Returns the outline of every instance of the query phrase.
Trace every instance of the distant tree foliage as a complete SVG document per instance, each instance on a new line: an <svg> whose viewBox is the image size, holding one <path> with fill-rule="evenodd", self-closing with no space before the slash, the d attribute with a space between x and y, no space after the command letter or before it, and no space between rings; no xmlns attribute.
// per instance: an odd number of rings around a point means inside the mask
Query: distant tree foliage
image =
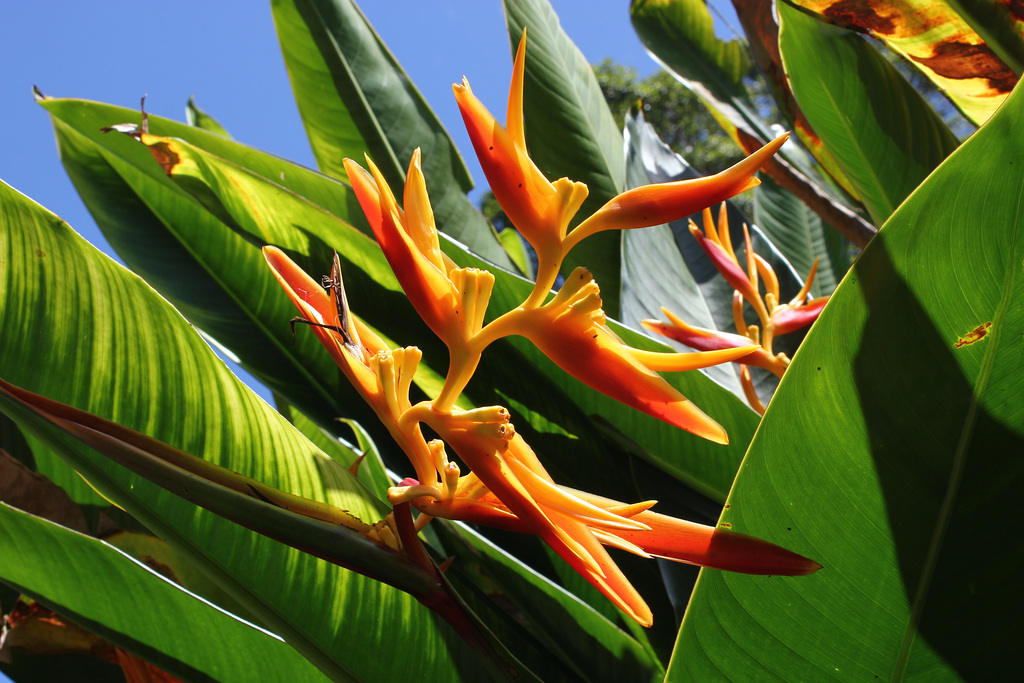
<svg viewBox="0 0 1024 683"><path fill-rule="evenodd" d="M643 101L644 116L665 143L682 156L696 169L705 174L717 173L742 159L744 155L737 145L728 137L697 96L663 69L641 80L634 68L615 63L609 58L594 66L595 74L617 123L621 126L630 107L639 100Z"/></svg>

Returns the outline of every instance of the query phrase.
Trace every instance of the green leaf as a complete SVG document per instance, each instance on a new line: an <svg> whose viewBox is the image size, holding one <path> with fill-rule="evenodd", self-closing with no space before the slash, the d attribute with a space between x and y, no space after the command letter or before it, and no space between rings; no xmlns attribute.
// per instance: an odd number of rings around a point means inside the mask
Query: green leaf
<svg viewBox="0 0 1024 683"><path fill-rule="evenodd" d="M353 192L349 186L322 174L281 158L198 128L172 120L148 115L150 134L182 139L210 153L237 164L304 197L313 203L368 234L370 230ZM91 154L82 159L63 160L78 189L84 186L83 179L77 178L70 167L91 160L101 151L122 158L150 177L162 178L163 174L144 149L121 135L103 133L102 128L121 123L139 121L139 112L103 103L65 98L44 98L38 102L52 117L59 140L70 129L82 136L74 139L84 149L76 150L79 155ZM114 213L113 207L104 207L99 213L105 215ZM79 189L88 201L92 193Z"/></svg>
<svg viewBox="0 0 1024 683"><path fill-rule="evenodd" d="M857 34L822 23L781 2L779 9L781 19L780 46L784 66L800 108L851 183L876 224L881 225L914 188L959 144L956 138L928 104L870 44Z"/></svg>
<svg viewBox="0 0 1024 683"><path fill-rule="evenodd" d="M363 155L369 153L398 197L413 150L422 148L423 168L438 228L486 259L508 269L513 267L490 224L473 206L464 193L472 188L472 180L450 138L432 110L353 1L349 0L273 0L272 7L277 32L297 103L319 168L328 175L343 180L348 178L341 163L346 156L364 165Z"/></svg>
<svg viewBox="0 0 1024 683"><path fill-rule="evenodd" d="M589 194L578 214L575 223L591 214L624 189L624 167L621 136L591 67L577 47L564 32L548 0L503 0L513 56L524 30L528 29L525 67L524 102L525 133L532 159L549 180L565 177L588 184ZM565 276L580 264L586 266L600 283L605 311L612 317L619 317L620 264L617 234L599 233L583 242L568 255L561 270Z"/></svg>
<svg viewBox="0 0 1024 683"><path fill-rule="evenodd" d="M6 331L0 340L0 378L106 418L277 488L334 505L373 521L377 504L344 470L304 439L293 427L234 378L184 319L140 280L88 246L60 220L5 186L0 187L0 293L0 326ZM401 677L412 667L428 676L452 681L461 677L454 664L466 655L462 641L411 596L244 530L125 471L86 447L33 421L32 432L68 460L97 488L213 576L234 597L332 678L362 680ZM16 417L24 427L29 418L22 412ZM5 400L4 412L14 408Z"/></svg>
<svg viewBox="0 0 1024 683"><path fill-rule="evenodd" d="M224 127L215 119L197 106L194 101L194 97L190 97L186 109L186 120L189 125L202 129L229 139L233 138Z"/></svg>
<svg viewBox="0 0 1024 683"><path fill-rule="evenodd" d="M793 266L802 280L806 279L812 269L815 259L819 259L817 274L811 288L811 294L815 297L830 294L836 287L849 268L851 244L835 231L827 228L819 217L794 195L781 187L769 178L761 177L762 182L753 192L753 218L756 224Z"/></svg>
<svg viewBox="0 0 1024 683"><path fill-rule="evenodd" d="M534 279L533 267L530 258L531 258L524 240L515 229L504 229L499 234L499 238L503 246L516 267L519 274L523 275L528 279Z"/></svg>
<svg viewBox="0 0 1024 683"><path fill-rule="evenodd" d="M1017 579L1024 549L1007 531L1024 525L1020 498L1024 490L1024 414L1021 410L1024 312L1024 217L1020 200L1024 186L1023 92L1019 86L999 111L935 171L892 216L842 282L791 365L740 470L722 523L800 552L825 566L817 574L796 580L702 572L682 628L670 680L792 677L794 671L809 680L1006 680L1016 678L1017 617L1024 608L1024 587Z"/></svg>
<svg viewBox="0 0 1024 683"><path fill-rule="evenodd" d="M479 613L488 607L486 603L517 615L516 619L505 618L495 624L495 628L515 637L514 642L528 641L573 676L589 681L624 681L661 680L664 674L663 666L634 638L569 592L537 574L512 556L463 524L441 522L436 530L451 557L455 558L446 574ZM611 606L604 597L599 596L604 605Z"/></svg>
<svg viewBox="0 0 1024 683"><path fill-rule="evenodd" d="M121 134L101 134L99 128L134 115L130 112L103 105L65 100L47 100L42 103L51 111L63 163L101 229L128 265L173 302L193 324L232 352L243 367L269 388L280 393L329 430L338 416L355 417L374 427L379 422L312 335L292 335L287 322L295 314L259 251L269 238L288 249L314 273L328 273L332 246L343 252L347 264L357 261L367 269L348 268L345 276L351 287L365 287L386 310L408 312L385 331L400 335L404 321L417 320L374 241L344 222L354 196L345 185L309 170L189 126L149 116L151 134L167 134L195 142L203 148L178 141L183 151L202 149L221 168L230 169L233 178L245 180L248 188L265 187L266 191L249 198L237 191L221 199L201 182L202 173L194 164L189 189L199 192L206 205L167 177L145 146ZM273 211L283 202L302 211L302 220ZM214 179L230 184L222 173ZM366 225L358 206L355 215Z"/></svg>
<svg viewBox="0 0 1024 683"><path fill-rule="evenodd" d="M711 15L704 3L697 0L672 1L668 0L633 0L630 10L634 27L647 49L685 84L728 119L732 125L765 133L765 141L771 139L766 130L743 80L752 67L745 42L738 39L726 41L716 36Z"/></svg>
<svg viewBox="0 0 1024 683"><path fill-rule="evenodd" d="M159 574L107 544L0 504L0 580L72 621L181 679L207 678L222 681L249 681L257 670L262 681L322 681L327 678L287 644L270 633L241 620L173 584Z"/></svg>
<svg viewBox="0 0 1024 683"><path fill-rule="evenodd" d="M360 482L380 500L387 500L387 491L391 484L379 452L368 432L353 420L342 419L354 432L357 443L356 447L347 443L320 427L311 419L289 403L282 397L275 397L275 403L278 409L299 431L324 452L347 469L353 467L362 456L356 470L356 475Z"/></svg>

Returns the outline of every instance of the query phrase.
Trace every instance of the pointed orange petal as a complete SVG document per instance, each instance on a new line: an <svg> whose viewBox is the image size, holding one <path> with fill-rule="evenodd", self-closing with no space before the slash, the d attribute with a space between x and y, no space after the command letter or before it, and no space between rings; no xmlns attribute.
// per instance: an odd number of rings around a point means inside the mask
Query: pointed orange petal
<svg viewBox="0 0 1024 683"><path fill-rule="evenodd" d="M514 66L507 107L506 124L506 129L510 137L521 149L526 150L523 109L523 91L525 72L526 37L527 32L525 27L519 44L514 62Z"/></svg>
<svg viewBox="0 0 1024 683"><path fill-rule="evenodd" d="M304 318L318 324L309 326L350 381L372 406L378 406L382 398L376 375L368 366L364 358L358 358L345 348L343 339L339 333L318 325L338 326L338 314L332 299L318 282L314 280L282 251L275 246L264 246L263 253L276 278ZM355 326L364 353L367 357L388 349L382 340L355 316L350 314L350 324Z"/></svg>
<svg viewBox="0 0 1024 683"><path fill-rule="evenodd" d="M578 209L587 195L586 185L562 179L552 185L528 156L518 129L515 137L505 130L473 94L465 78L462 84L452 86L469 135L492 192L517 230L537 251L546 253L559 247L570 218ZM522 105L510 104L510 110Z"/></svg>
<svg viewBox="0 0 1024 683"><path fill-rule="evenodd" d="M413 200L411 213L401 211L378 169L368 158L372 177L351 160L345 159L345 166L354 191L377 239L394 273L413 306L424 321L442 340L449 341L458 325L455 312L458 308L458 294L446 273L439 269L440 250L432 247L427 233L433 228L429 203L425 204L425 185L421 196L417 178L422 182L422 175L411 168L413 187L409 194ZM416 227L421 240L428 243L428 255L422 252L405 225L406 220L426 220L429 213L429 224ZM436 244L436 230L432 236Z"/></svg>
<svg viewBox="0 0 1024 683"><path fill-rule="evenodd" d="M789 576L798 576L812 573L821 568L821 564L772 543L747 535L671 517L648 510L638 514L635 518L649 525L652 531L613 530L607 532L638 546L651 555L706 567L751 574ZM607 508L623 504L589 493L573 490L573 494L596 505Z"/></svg>
<svg viewBox="0 0 1024 683"><path fill-rule="evenodd" d="M756 354L762 347L750 344L749 339L745 346L715 350L686 353L657 352L627 347L632 354L646 366L654 371L665 372L680 372L703 368L730 362L740 362L748 356Z"/></svg>
<svg viewBox="0 0 1024 683"><path fill-rule="evenodd" d="M585 329L564 315L548 323L533 326L526 336L549 358L567 372L589 386L619 401L675 426L717 443L728 443L728 437L724 429L660 376L641 363L610 330L598 324Z"/></svg>
<svg viewBox="0 0 1024 683"><path fill-rule="evenodd" d="M566 239L566 250L579 241L590 235L604 230L641 228L666 223L686 217L759 184L754 175L782 145L790 137L787 133L766 145L756 152L727 170L713 176L644 186L629 190L615 197L573 230Z"/></svg>
<svg viewBox="0 0 1024 683"><path fill-rule="evenodd" d="M420 253L442 273L447 272L440 248L434 217L427 192L425 178L422 171L420 149L416 148L413 153L408 170L403 200L404 206L406 230Z"/></svg>

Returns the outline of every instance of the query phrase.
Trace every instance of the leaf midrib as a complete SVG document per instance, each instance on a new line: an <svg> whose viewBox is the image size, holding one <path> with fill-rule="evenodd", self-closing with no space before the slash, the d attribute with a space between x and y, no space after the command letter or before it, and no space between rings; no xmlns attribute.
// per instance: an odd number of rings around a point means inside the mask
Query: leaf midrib
<svg viewBox="0 0 1024 683"><path fill-rule="evenodd" d="M1011 285L1015 268L1011 257L1004 277L1001 297L992 320L989 342L986 349L964 421L960 438L955 451L948 484L932 533L919 582L911 606L911 612L890 681L903 681L921 616L926 606L928 595L959 491L971 439L974 433L981 400L992 373L1001 330L1001 322L1010 303ZM1024 185L1019 189L1012 225L1019 225L1024 197ZM1012 255L1017 253L1016 246L1018 230L1014 230L1008 253Z"/></svg>

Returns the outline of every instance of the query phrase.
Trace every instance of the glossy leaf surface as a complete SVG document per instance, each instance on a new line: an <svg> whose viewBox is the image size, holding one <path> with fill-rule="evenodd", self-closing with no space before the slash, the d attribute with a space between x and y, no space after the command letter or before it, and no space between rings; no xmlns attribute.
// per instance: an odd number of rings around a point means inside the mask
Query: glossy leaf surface
<svg viewBox="0 0 1024 683"><path fill-rule="evenodd" d="M206 678L224 681L248 681L257 670L262 681L320 681L328 679L287 644L271 634L241 620L191 594L108 544L0 504L0 579L81 626L181 678Z"/></svg>
<svg viewBox="0 0 1024 683"><path fill-rule="evenodd" d="M1024 522L1018 501L1024 488L1024 414L1020 409L1024 386L1019 372L1024 321L1024 218L1019 200L1024 186L1024 136L1018 123L1024 112L1024 91L1017 88L1000 111L950 158L897 210L837 290L790 367L741 468L721 523L787 546L821 562L825 568L807 579L766 579L702 572L681 632L671 670L670 680L760 677L817 680L1001 680L1017 676L1015 659L1001 655L1016 648L1016 618L1024 607L1024 588L1015 578L1024 559L1024 548L1005 534Z"/></svg>

